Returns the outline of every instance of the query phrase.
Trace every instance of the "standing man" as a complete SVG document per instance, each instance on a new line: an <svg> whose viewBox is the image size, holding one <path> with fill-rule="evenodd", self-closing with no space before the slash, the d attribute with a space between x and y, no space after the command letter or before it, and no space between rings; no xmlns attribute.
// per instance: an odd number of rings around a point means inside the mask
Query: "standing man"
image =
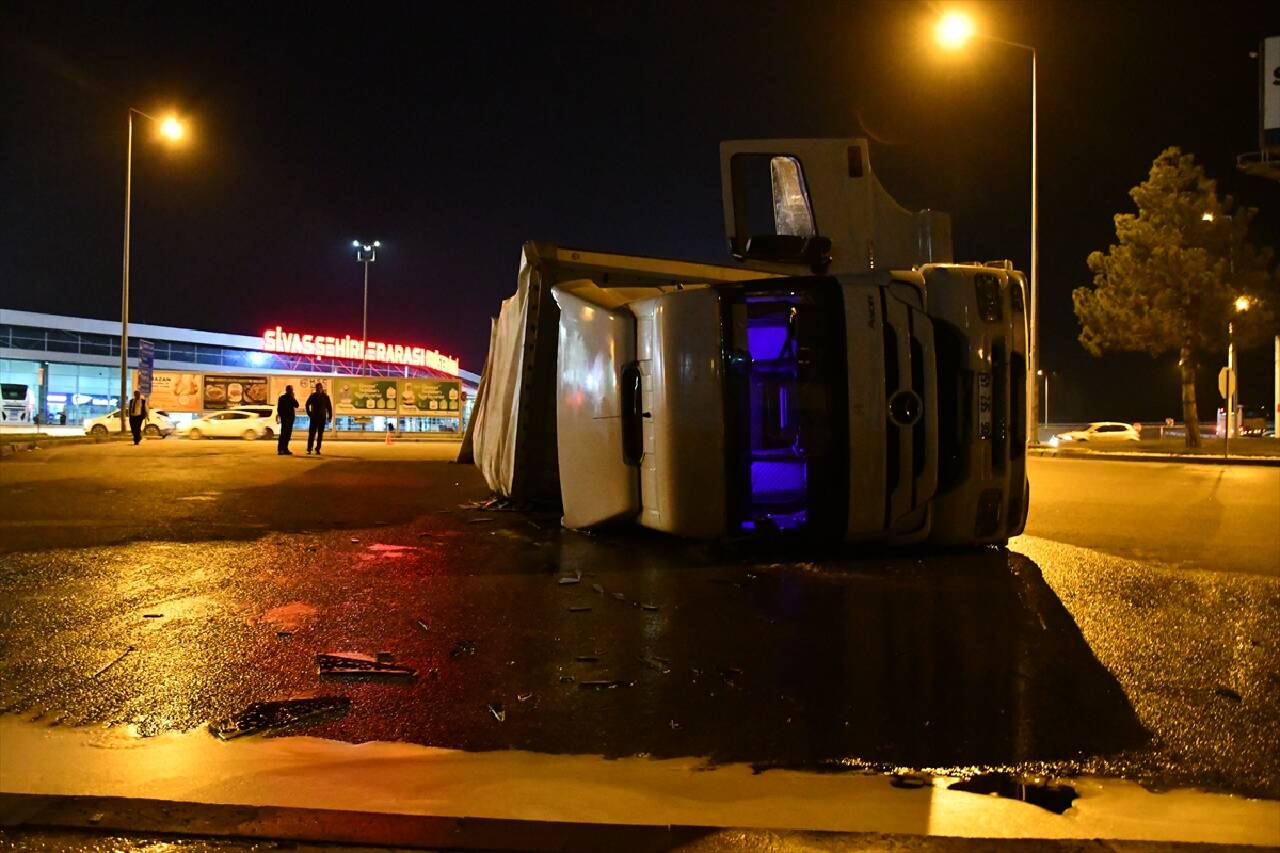
<svg viewBox="0 0 1280 853"><path fill-rule="evenodd" d="M316 455L320 455L323 435L327 422L332 419L333 415L331 400L324 390L322 383L316 382L314 391L308 398L305 405L305 409L310 421L307 445L307 453L311 454L313 443Z"/></svg>
<svg viewBox="0 0 1280 853"><path fill-rule="evenodd" d="M285 392L278 398L277 407L276 422L281 426L278 442L278 455L292 455L288 446L291 438L296 412L299 404L294 395L292 385L286 385Z"/></svg>
<svg viewBox="0 0 1280 853"><path fill-rule="evenodd" d="M141 443L143 423L148 417L147 401L142 397L140 389L134 389L133 396L128 405L128 417L135 446Z"/></svg>

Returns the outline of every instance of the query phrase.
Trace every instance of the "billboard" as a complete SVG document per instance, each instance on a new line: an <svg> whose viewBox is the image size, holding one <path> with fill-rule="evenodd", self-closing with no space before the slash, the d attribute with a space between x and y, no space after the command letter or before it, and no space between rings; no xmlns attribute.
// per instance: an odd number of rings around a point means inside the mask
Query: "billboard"
<svg viewBox="0 0 1280 853"><path fill-rule="evenodd" d="M396 415L398 408L398 381L392 380L374 379L350 376L341 376L331 379L332 388L329 393L333 400L335 414L348 415Z"/></svg>
<svg viewBox="0 0 1280 853"><path fill-rule="evenodd" d="M205 374L203 384L203 409L208 410L219 410L248 405L270 405L268 377L263 375Z"/></svg>
<svg viewBox="0 0 1280 853"><path fill-rule="evenodd" d="M139 340L138 344L139 358L139 369L136 373L136 386L141 390L143 398L150 398L152 391L155 355L154 342L147 340Z"/></svg>
<svg viewBox="0 0 1280 853"><path fill-rule="evenodd" d="M200 411L202 402L200 390L201 382L201 374L163 371L153 371L151 379L151 390L149 394L144 391L150 409L168 412L185 412L194 413ZM132 375L133 388L140 388L138 370L133 370Z"/></svg>
<svg viewBox="0 0 1280 853"><path fill-rule="evenodd" d="M406 379L400 381L399 410L401 415L419 417L460 417L462 406L461 383L455 380Z"/></svg>

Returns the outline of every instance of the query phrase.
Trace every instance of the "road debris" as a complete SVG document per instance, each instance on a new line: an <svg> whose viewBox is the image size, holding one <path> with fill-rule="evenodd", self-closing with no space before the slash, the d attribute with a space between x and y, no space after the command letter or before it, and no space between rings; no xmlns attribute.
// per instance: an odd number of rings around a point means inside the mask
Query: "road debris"
<svg viewBox="0 0 1280 853"><path fill-rule="evenodd" d="M592 588L594 592L601 596L604 596L605 591L602 585L598 583L593 583Z"/></svg>
<svg viewBox="0 0 1280 853"><path fill-rule="evenodd" d="M640 605L642 610L650 612L656 612L660 610L660 608L658 605L650 603L644 603Z"/></svg>
<svg viewBox="0 0 1280 853"><path fill-rule="evenodd" d="M593 610L590 606L577 605L568 607L568 612L585 612Z"/></svg>
<svg viewBox="0 0 1280 853"><path fill-rule="evenodd" d="M91 676L91 678L96 679L108 671L132 652L136 650L136 646L129 645L126 650Z"/></svg>
<svg viewBox="0 0 1280 853"><path fill-rule="evenodd" d="M669 674L671 671L668 660L657 656L648 655L638 658L648 667L664 675Z"/></svg>
<svg viewBox="0 0 1280 853"><path fill-rule="evenodd" d="M237 714L229 718L210 722L208 726L209 732L223 741L261 732L271 732L338 719L345 716L351 705L351 698L342 696L326 696L253 703Z"/></svg>
<svg viewBox="0 0 1280 853"><path fill-rule="evenodd" d="M561 675L558 680L562 683L571 683L575 681L575 677L571 675Z"/></svg>
<svg viewBox="0 0 1280 853"><path fill-rule="evenodd" d="M498 723L505 722L506 716L506 710L501 702L490 702L487 709Z"/></svg>
<svg viewBox="0 0 1280 853"><path fill-rule="evenodd" d="M413 679L416 675L416 671L387 661L380 661L370 656L356 653L324 653L316 655L317 672L323 677L381 679Z"/></svg>
<svg viewBox="0 0 1280 853"><path fill-rule="evenodd" d="M595 690L622 688L630 688L634 686L634 682L629 680L619 679L611 680L585 680L578 683L579 688L586 689L597 689Z"/></svg>
<svg viewBox="0 0 1280 853"><path fill-rule="evenodd" d="M456 660L476 653L476 646L474 642L467 640L460 640L453 648L450 652L450 658Z"/></svg>
<svg viewBox="0 0 1280 853"><path fill-rule="evenodd" d="M558 584L563 585L568 585L577 584L581 581L580 577L574 576L560 576L558 579Z"/></svg>
<svg viewBox="0 0 1280 853"><path fill-rule="evenodd" d="M529 693L521 694L517 694L517 698L519 702L523 703L527 701L535 695L531 692Z"/></svg>
<svg viewBox="0 0 1280 853"><path fill-rule="evenodd" d="M415 624L419 626L424 632L429 632L430 630L428 626L424 621L420 620L415 620Z"/></svg>
<svg viewBox="0 0 1280 853"><path fill-rule="evenodd" d="M979 774L948 785L948 789L995 796L1029 803L1060 815L1072 807L1073 801L1080 796L1073 786L1058 784L1048 784L1039 778L1022 778L1006 772L992 772Z"/></svg>

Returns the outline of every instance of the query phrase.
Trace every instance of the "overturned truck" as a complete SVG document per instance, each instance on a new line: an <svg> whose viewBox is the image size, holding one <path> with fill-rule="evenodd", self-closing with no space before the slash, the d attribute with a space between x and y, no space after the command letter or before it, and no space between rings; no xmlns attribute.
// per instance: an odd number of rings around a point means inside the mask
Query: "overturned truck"
<svg viewBox="0 0 1280 853"><path fill-rule="evenodd" d="M885 192L871 170L864 139L730 141L720 145L724 212L733 266L603 253L533 242L524 245L517 289L493 323L489 351L461 458L476 462L493 491L513 499L559 503L568 528L628 522L682 536L708 538L784 530L855 542L998 544L1023 530L1029 493L1026 472L1026 315L1023 276L1008 263L953 264L949 218L935 211L905 211Z"/></svg>

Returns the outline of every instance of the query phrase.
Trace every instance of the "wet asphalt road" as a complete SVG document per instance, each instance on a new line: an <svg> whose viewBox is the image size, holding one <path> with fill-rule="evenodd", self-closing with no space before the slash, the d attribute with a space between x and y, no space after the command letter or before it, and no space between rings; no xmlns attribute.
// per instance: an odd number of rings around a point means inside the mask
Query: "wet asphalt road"
<svg viewBox="0 0 1280 853"><path fill-rule="evenodd" d="M51 724L128 724L144 735L200 726L261 700L333 694L352 698L349 714L307 729L309 734L353 741L396 740L476 750L516 748L555 753L705 757L768 766L914 768L1010 767L1025 772L1121 774L1153 786L1188 785L1280 798L1280 652L1274 627L1280 596L1276 578L1181 561L1127 560L1114 542L1088 542L1090 530L1022 537L1007 551L772 554L757 544L703 545L638 532L588 536L559 530L554 516L462 508L487 493L475 468L448 464L453 445L332 443L325 458L278 458L266 443L162 441L37 451L0 461L0 709ZM390 654L419 673L413 681L328 681L316 674L314 655L337 650ZM1035 460L1032 484L1056 478L1088 492L1106 464ZM1046 486L1034 514L1064 523ZM1105 473L1107 490L1123 472Z"/></svg>

